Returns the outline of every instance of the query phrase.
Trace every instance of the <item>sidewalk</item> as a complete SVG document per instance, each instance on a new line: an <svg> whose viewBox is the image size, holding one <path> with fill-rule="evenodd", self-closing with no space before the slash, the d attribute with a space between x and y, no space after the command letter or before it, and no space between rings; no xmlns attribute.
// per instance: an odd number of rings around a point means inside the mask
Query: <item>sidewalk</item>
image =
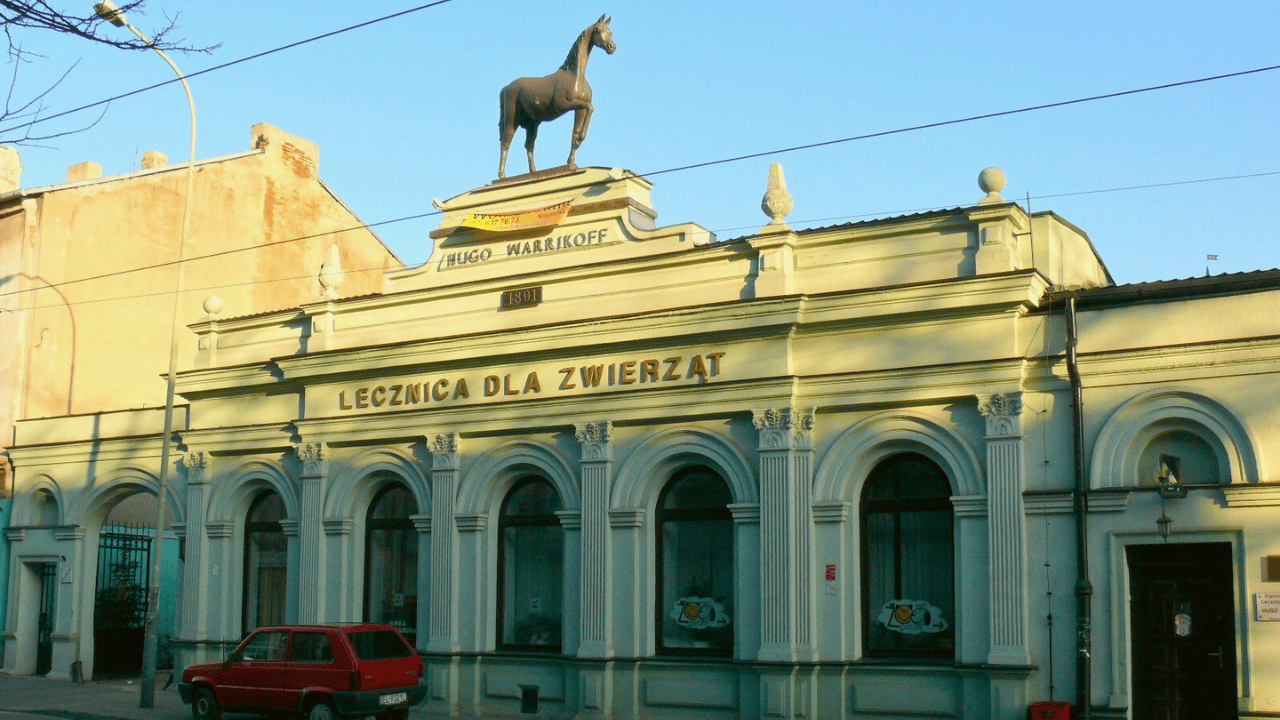
<svg viewBox="0 0 1280 720"><path fill-rule="evenodd" d="M158 675L154 707L147 709L138 708L140 688L136 680L93 681L81 684L63 680L51 680L39 677L0 675L0 711L18 711L72 720L104 720L108 718L126 720L189 720L191 716L190 706L183 703L177 691L176 681L168 690L159 690L167 678L166 670ZM411 717L417 720L434 720L444 716L428 714L422 705L411 709ZM260 716L226 713L228 720L250 719Z"/></svg>
<svg viewBox="0 0 1280 720"><path fill-rule="evenodd" d="M175 685L166 690L158 689L167 678L167 672L158 676L154 707L147 709L139 708L140 687L137 681L116 680L81 684L60 680L50 680L38 677L0 675L0 710L35 712L39 714L54 714L66 718L116 718L134 720L184 720L190 717L190 709L182 702Z"/></svg>

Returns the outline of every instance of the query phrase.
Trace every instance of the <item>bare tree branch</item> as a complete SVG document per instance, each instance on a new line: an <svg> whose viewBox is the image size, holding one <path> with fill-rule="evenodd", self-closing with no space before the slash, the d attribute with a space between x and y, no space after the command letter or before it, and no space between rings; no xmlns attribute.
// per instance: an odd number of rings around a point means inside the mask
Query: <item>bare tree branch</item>
<svg viewBox="0 0 1280 720"><path fill-rule="evenodd" d="M43 31L72 36L122 50L151 50L208 53L220 46L199 47L188 45L184 39L173 37L177 27L178 14L165 15L164 25L143 30L152 39L149 45L128 32L122 32L94 14L79 14L62 11L46 0L0 0L0 24L7 42L9 61L14 65L0 115L0 124L18 120L23 123L0 134L0 143L34 146L38 143L87 130L102 120L110 104L104 105L98 117L83 127L37 135L31 130L46 110L45 102L53 91L61 85L79 62L74 63L54 82L41 92L23 100L18 88L21 65L47 59L23 46L21 39L29 31ZM120 4L119 12L144 17L147 0L134 0Z"/></svg>

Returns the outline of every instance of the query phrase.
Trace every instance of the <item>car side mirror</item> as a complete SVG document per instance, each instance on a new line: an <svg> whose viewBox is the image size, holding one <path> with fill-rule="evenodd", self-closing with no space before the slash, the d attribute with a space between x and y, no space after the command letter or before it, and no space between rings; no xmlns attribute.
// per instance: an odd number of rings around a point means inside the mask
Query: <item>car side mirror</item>
<svg viewBox="0 0 1280 720"><path fill-rule="evenodd" d="M237 651L229 654L226 659L224 663L224 667L229 664L235 662L240 662L242 659L242 654Z"/></svg>

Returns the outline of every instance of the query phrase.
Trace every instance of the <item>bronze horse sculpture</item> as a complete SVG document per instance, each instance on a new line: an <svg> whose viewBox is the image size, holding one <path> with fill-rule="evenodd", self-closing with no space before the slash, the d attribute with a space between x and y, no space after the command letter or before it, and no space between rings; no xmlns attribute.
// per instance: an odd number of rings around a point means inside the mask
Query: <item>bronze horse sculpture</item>
<svg viewBox="0 0 1280 720"><path fill-rule="evenodd" d="M609 24L611 19L602 14L598 20L582 32L572 46L565 61L557 71L544 77L526 77L515 80L500 91L500 130L501 154L498 178L504 178L507 153L517 127L525 128L525 147L528 153L529 172L535 172L534 149L539 123L556 119L571 110L575 111L571 150L566 163L575 168L575 152L586 137L589 122L593 111L591 89L584 76L591 47L600 47L611 55L616 49Z"/></svg>

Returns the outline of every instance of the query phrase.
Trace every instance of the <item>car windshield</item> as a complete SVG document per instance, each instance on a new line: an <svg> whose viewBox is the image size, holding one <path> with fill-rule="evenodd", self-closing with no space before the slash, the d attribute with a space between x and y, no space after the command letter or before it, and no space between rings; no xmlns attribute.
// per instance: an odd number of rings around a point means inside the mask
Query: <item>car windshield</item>
<svg viewBox="0 0 1280 720"><path fill-rule="evenodd" d="M349 638L357 656L361 660L369 661L413 657L414 651L399 634L391 630L351 631Z"/></svg>

